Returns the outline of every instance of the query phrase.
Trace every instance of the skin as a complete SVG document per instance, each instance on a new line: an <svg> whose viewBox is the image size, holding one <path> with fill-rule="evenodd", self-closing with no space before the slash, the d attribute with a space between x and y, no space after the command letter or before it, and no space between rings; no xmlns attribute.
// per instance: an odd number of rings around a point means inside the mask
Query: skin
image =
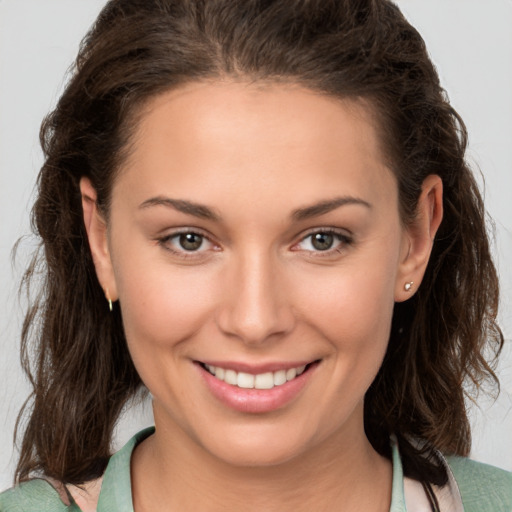
<svg viewBox="0 0 512 512"><path fill-rule="evenodd" d="M132 484L135 510L271 511L350 510L381 511L390 510L392 465L373 450L363 431L363 399L382 362L388 341L393 305L410 297L421 282L442 212L442 185L438 176L429 176L424 182L416 220L405 228L399 216L397 182L384 160L370 107L317 94L298 86L279 84L251 84L225 81L189 84L152 99L146 106L134 136L132 150L114 185L108 226L95 207L96 191L85 177L81 182L85 222L99 281L111 300L119 300L130 352L140 376L153 395L156 433L137 447L132 460ZM213 396L203 379L196 361L232 361L250 364L319 361L301 391L285 406L265 413L249 413L232 409ZM161 203L163 198L190 201L207 207L217 218L202 218ZM175 232L194 232L206 236L199 250L186 252ZM335 231L332 248L322 252L312 245L311 233ZM303 215L309 206L347 197L353 201L313 215ZM403 289L406 282L414 282L410 292Z"/></svg>

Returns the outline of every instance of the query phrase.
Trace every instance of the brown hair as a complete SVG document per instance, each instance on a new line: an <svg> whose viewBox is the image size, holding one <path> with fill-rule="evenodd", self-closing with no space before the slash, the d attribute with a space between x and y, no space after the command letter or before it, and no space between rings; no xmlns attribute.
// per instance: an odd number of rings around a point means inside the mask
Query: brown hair
<svg viewBox="0 0 512 512"><path fill-rule="evenodd" d="M464 158L467 140L464 124L448 102L420 35L405 19L394 4L386 0L110 0L83 41L72 76L55 110L45 119L40 134L46 160L39 175L38 197L33 210L33 224L42 241L43 252L36 256L24 279L27 284L41 268L44 283L24 322L22 360L34 388L16 475L22 481L36 470L64 482L77 484L101 475L109 458L112 430L123 406L142 385L128 354L119 307L110 314L92 262L82 218L79 178L88 176L98 193L98 204L108 219L110 189L129 147L130 137L143 103L158 94L186 82L224 77L246 80L289 81L325 94L366 101L376 113L386 155L398 179L401 215L405 224L414 217L422 182L430 173L441 176L444 187L444 216L423 283L412 299L395 305L388 350L382 366L365 399L365 425L367 436L377 451L389 457L389 436L398 436L406 475L442 485L447 478L434 450L467 456L470 448L470 430L465 405L464 383L478 385L486 378L496 379L483 353L498 356L504 339L495 321L498 301L497 275L490 256L483 204L477 186ZM36 356L34 369L28 364L32 346Z"/></svg>

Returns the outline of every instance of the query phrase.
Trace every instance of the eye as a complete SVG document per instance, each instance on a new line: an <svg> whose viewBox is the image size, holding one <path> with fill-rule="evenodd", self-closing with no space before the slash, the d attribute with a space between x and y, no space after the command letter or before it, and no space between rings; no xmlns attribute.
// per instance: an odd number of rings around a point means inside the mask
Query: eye
<svg viewBox="0 0 512 512"><path fill-rule="evenodd" d="M317 250L322 251L331 249L335 241L334 235L330 233L316 233L309 236L311 245Z"/></svg>
<svg viewBox="0 0 512 512"><path fill-rule="evenodd" d="M203 236L196 233L185 233L177 236L177 241L180 247L187 251L196 251L200 249L203 244L204 240Z"/></svg>
<svg viewBox="0 0 512 512"><path fill-rule="evenodd" d="M205 236L194 231L185 231L169 235L159 240L159 243L166 249L174 253L183 255L187 257L187 253L202 253L206 251L211 250L216 246Z"/></svg>
<svg viewBox="0 0 512 512"><path fill-rule="evenodd" d="M302 239L299 243L294 246L294 249L315 252L324 252L328 253L333 252L339 252L348 245L352 243L351 238L345 234L330 230L320 230L309 234Z"/></svg>

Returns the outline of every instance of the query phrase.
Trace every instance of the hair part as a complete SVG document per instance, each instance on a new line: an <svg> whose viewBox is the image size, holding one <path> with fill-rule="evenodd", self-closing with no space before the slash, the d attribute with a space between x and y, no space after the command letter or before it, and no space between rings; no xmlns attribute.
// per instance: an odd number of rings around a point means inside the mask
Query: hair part
<svg viewBox="0 0 512 512"><path fill-rule="evenodd" d="M16 476L19 482L37 471L66 483L79 484L101 475L111 453L111 435L121 409L142 385L128 353L118 306L110 313L95 273L83 221L79 183L81 176L89 177L98 194L98 206L108 219L112 186L132 143L131 139L145 103L157 95L188 82L227 79L294 83L329 96L366 102L375 114L384 152L398 181L401 219L406 223L414 218L423 180L430 174L438 174L443 182L445 212L423 283L412 299L395 305L388 349L382 366L365 399L365 430L376 451L389 457L389 435L398 436L406 475L441 485L446 482L446 473L435 454L435 450L467 456L472 441L465 403L464 383L477 386L487 378L498 382L485 356L486 349L497 358L504 339L495 321L498 304L498 279L490 254L483 203L474 178L464 158L468 138L464 124L448 102L421 37L390 0L110 0L83 41L72 76L55 110L43 121L40 137L45 159L38 181L38 196L32 214L33 229L41 237L42 251L25 274L29 284L37 267L43 266L44 282L25 319L22 335L22 362L34 388ZM28 359L32 349L36 355L33 370ZM418 446L416 438L427 442Z"/></svg>

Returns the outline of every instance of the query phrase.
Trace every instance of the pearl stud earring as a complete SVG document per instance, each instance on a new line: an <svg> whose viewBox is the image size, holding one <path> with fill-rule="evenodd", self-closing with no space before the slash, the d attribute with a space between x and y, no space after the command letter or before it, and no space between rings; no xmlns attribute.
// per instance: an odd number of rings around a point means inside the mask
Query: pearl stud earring
<svg viewBox="0 0 512 512"><path fill-rule="evenodd" d="M404 284L404 288L407 292L411 290L413 284L414 284L411 280L411 282L408 282Z"/></svg>

